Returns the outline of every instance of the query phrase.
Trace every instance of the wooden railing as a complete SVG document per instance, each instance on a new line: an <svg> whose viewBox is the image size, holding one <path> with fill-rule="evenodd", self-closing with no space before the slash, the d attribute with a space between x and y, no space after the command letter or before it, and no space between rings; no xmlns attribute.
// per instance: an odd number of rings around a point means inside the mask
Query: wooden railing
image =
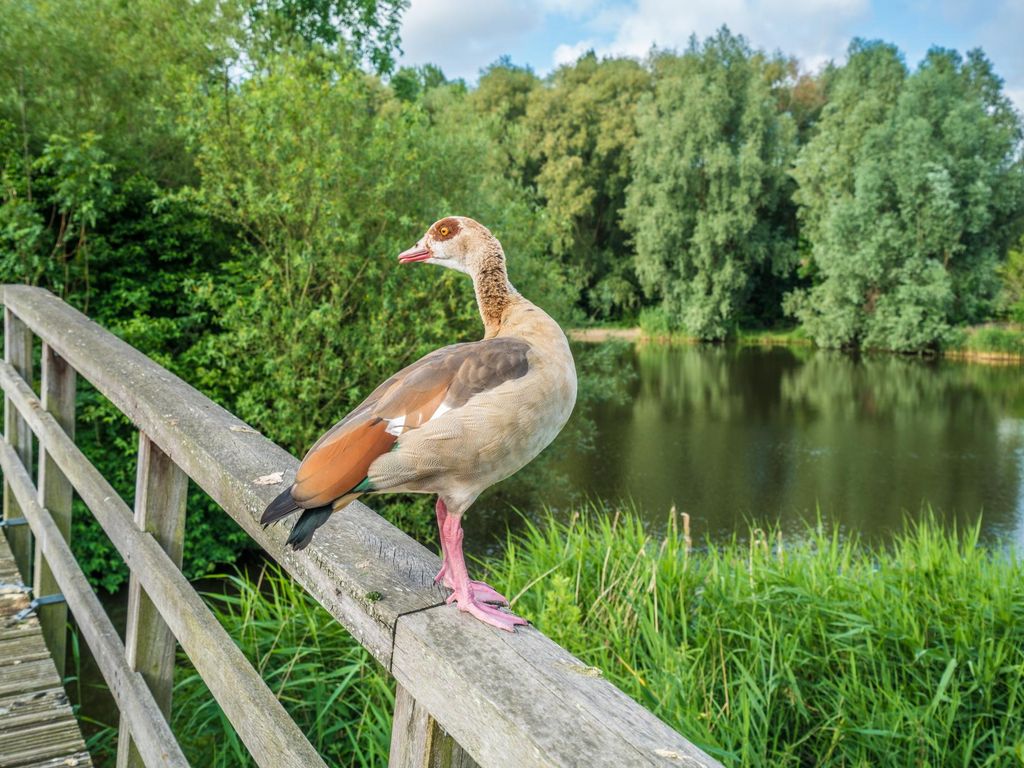
<svg viewBox="0 0 1024 768"><path fill-rule="evenodd" d="M258 765L279 768L321 766L324 762L181 573L187 479L192 478L352 634L395 677L397 684L390 762L391 766L710 766L719 764L531 626L508 635L444 605L445 594L432 584L439 558L357 502L329 521L304 553L285 549L283 527L262 528L257 522L264 507L294 475L297 460L209 399L45 290L11 285L3 287L5 359L0 365L0 382L5 394L5 438L0 444L5 520L27 519L30 525L5 528L25 577L32 567L36 597L61 592L67 603L40 606L40 618L54 659L62 661L67 608L94 655L121 712L118 766L188 765L168 726L176 642L182 646ZM73 442L76 371L127 415L140 431L135 511L122 500ZM68 547L72 489L83 500L130 568L129 616L125 643L121 641ZM40 398L33 391L33 337L42 341ZM31 480L33 434L39 443L38 487Z"/></svg>

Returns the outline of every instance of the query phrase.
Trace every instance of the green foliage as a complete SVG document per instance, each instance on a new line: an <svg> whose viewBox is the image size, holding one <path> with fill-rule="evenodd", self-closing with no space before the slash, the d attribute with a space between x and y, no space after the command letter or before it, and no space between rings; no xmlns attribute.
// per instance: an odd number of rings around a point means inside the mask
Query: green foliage
<svg viewBox="0 0 1024 768"><path fill-rule="evenodd" d="M80 0L70 3L47 0L4 2L0 30L0 118L17 127L26 167L53 135L76 137L91 131L102 150L123 175L142 170L151 178L164 183L178 183L190 175L190 163L174 130L175 102L182 75L201 75L211 82L232 54L230 40L237 35L240 17L231 4L206 0L139 0L127 4L118 0Z"/></svg>
<svg viewBox="0 0 1024 768"><path fill-rule="evenodd" d="M818 344L825 346L861 346L911 351L941 345L955 322L975 322L988 314L997 287L994 269L1007 245L1009 232L1024 199L1022 168L1014 159L1020 139L1019 122L987 60L976 50L963 60L957 53L935 49L909 77L897 51L892 46L854 42L847 66L836 75L835 88L815 136L802 150L794 174L800 185L795 199L801 204L806 237L811 241L816 286L793 294L788 305Z"/></svg>
<svg viewBox="0 0 1024 768"><path fill-rule="evenodd" d="M682 57L663 53L655 59L655 94L641 106L632 182L628 191L625 220L635 237L637 274L648 296L659 298L673 325L703 339L722 339L732 333L760 270L782 273L792 267L793 244L785 217L787 179L786 170L795 149L795 132L790 117L777 113L770 77L783 71L724 28L700 45L695 39Z"/></svg>
<svg viewBox="0 0 1024 768"><path fill-rule="evenodd" d="M639 63L628 59L598 59L592 51L572 65L561 66L544 86L531 90L519 140L526 141L525 152L537 173L532 178L552 224L553 234L550 246L555 256L572 267L582 291L583 307L589 316L606 317L637 311L638 291L620 214L631 175L630 158L636 139L636 104L650 88L651 76Z"/></svg>
<svg viewBox="0 0 1024 768"><path fill-rule="evenodd" d="M422 234L431 222L454 211L486 221L505 246L514 283L556 316L569 316L575 296L556 265L543 258L543 230L531 205L510 183L494 180L495 156L483 127L458 91L442 86L431 91L434 109L396 99L377 82L327 55L278 56L274 70L249 79L228 93L197 94L188 105L186 125L203 182L183 196L209 215L245 232L246 242L198 290L217 315L223 332L204 336L202 356L219 363L191 377L204 391L217 393L236 413L297 454L305 450L326 427L343 416L389 374L435 347L478 334L479 320L470 282L459 275L438 270L397 266L394 257Z"/></svg>
<svg viewBox="0 0 1024 768"><path fill-rule="evenodd" d="M1019 323L1024 323L1024 236L1022 236L1015 247L1009 249L1006 260L997 271L1002 283L1002 288L999 298L999 308L1010 319Z"/></svg>
<svg viewBox="0 0 1024 768"><path fill-rule="evenodd" d="M298 454L383 378L431 348L479 333L469 281L431 269L397 267L392 258L442 214L469 214L488 224L507 248L514 284L566 324L588 317L641 319L644 329L722 338L741 326L776 326L783 293L799 286L788 303L819 344L920 349L946 339L951 324L982 320L996 308L1007 317L1024 317L1018 249L995 276L1014 221L1023 208L1019 125L984 57L936 51L909 77L895 49L857 43L849 64L806 76L792 59L762 54L725 30L678 56L662 53L644 63L586 55L544 80L502 58L470 89L430 65L393 72L403 0L83 0L6 2L0 27L0 280L44 285ZM82 447L128 501L133 493L135 430L99 394L82 385L77 432ZM237 556L247 539L206 497L192 491L185 571L197 576ZM595 441L589 407L624 395L613 354L583 353L578 412L548 457ZM105 538L82 508L76 518L75 548L94 581L115 590L125 573ZM492 493L490 503L551 491L566 480L542 461ZM427 501L381 506L421 539L433 536ZM807 142L793 177L785 175L798 141ZM802 228L797 231L793 203L796 183Z"/></svg>
<svg viewBox="0 0 1024 768"><path fill-rule="evenodd" d="M313 745L330 765L342 766L378 766L387 760L394 696L393 682L371 657L324 609L275 565L267 565L254 580L241 576L230 577L226 594L207 594L207 602ZM192 764L208 766L241 767L255 764L197 673L182 656L176 683L173 728Z"/></svg>
<svg viewBox="0 0 1024 768"><path fill-rule="evenodd" d="M565 526L549 518L509 543L501 559L490 563L491 584L510 595L531 584L512 606L546 633L565 641L569 649L694 742L731 766L1008 765L1024 758L1019 722L1024 718L1024 566L1011 554L989 551L978 543L978 527L957 534L929 521L909 528L887 549L872 549L818 527L799 541L784 543L780 533L751 530L748 539L694 551L673 516L663 537L651 537L633 513L583 512Z"/></svg>
<svg viewBox="0 0 1024 768"><path fill-rule="evenodd" d="M343 53L356 62L366 62L379 74L388 74L394 69L401 15L408 6L408 0L239 0L240 9L248 23L241 27L247 35L248 47L264 57L280 51L322 46L331 51Z"/></svg>
<svg viewBox="0 0 1024 768"><path fill-rule="evenodd" d="M476 112L484 118L493 142L500 148L504 155L502 167L524 185L531 184L537 173L536 163L531 159L531 149L527 140L524 120L531 95L542 83L530 68L516 66L506 57L497 61L482 72L477 86L469 95L470 102Z"/></svg>
<svg viewBox="0 0 1024 768"><path fill-rule="evenodd" d="M1017 328L1011 328L996 326L985 326L968 331L961 347L971 352L990 353L1024 356L1024 330Z"/></svg>
<svg viewBox="0 0 1024 768"><path fill-rule="evenodd" d="M441 69L434 65L429 64L419 67L401 67L390 80L389 84L396 97L403 101L413 102L425 95L430 91L443 85L453 85L457 87L464 87L461 82L455 83L449 83Z"/></svg>

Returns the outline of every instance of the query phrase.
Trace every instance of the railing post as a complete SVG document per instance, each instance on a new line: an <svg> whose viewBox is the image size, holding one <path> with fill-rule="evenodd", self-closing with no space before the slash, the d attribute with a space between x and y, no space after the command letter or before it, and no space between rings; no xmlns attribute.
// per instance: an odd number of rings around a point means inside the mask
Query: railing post
<svg viewBox="0 0 1024 768"><path fill-rule="evenodd" d="M4 349L5 359L31 387L32 383L32 334L28 327L9 309L5 307ZM26 469L31 473L32 463L32 434L26 422L20 416L10 399L5 397L5 411L4 432L5 440L14 448ZM18 525L6 529L8 541L24 583L32 583L31 558L31 533L27 525ZM24 516L14 496L9 485L5 479L3 494L3 511L5 520L13 520Z"/></svg>
<svg viewBox="0 0 1024 768"><path fill-rule="evenodd" d="M44 342L42 349L41 372L41 396L43 409L51 413L69 437L74 438L75 417L76 371ZM73 493L72 485L49 456L40 440L39 455L38 497L41 506L48 510L64 540L70 541ZM39 618L46 643L60 676L63 677L65 668L67 608L66 603L56 603L39 608ZM60 588L42 552L41 542L36 541L34 560L34 594L39 597L59 592Z"/></svg>
<svg viewBox="0 0 1024 768"><path fill-rule="evenodd" d="M188 477L145 433L140 432L135 503L135 523L142 531L150 533L179 568L182 562ZM176 640L149 598L141 588L133 571L130 580L125 647L130 668L141 672L165 718L170 722ZM116 768L141 768L144 764L129 736L126 721L122 714Z"/></svg>
<svg viewBox="0 0 1024 768"><path fill-rule="evenodd" d="M397 686L388 768L479 768L478 764L468 755L454 739L443 730L425 708L419 704L399 682Z"/></svg>

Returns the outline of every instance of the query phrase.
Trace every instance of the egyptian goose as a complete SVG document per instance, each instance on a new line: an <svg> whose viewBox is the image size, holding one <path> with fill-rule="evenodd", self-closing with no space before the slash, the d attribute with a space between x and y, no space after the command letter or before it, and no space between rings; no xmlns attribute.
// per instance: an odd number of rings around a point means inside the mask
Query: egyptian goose
<svg viewBox="0 0 1024 768"><path fill-rule="evenodd" d="M394 375L316 442L300 464L294 483L269 505L260 520L265 526L301 509L287 542L295 549L303 549L330 515L366 493L409 492L437 494L436 513L442 552L442 567L434 580L453 590L447 601L487 623L510 632L525 620L496 608L509 602L485 583L470 580L463 555L461 517L483 490L518 471L555 438L570 416L577 394L576 372L567 339L555 320L523 297L509 284L503 248L487 228L466 217L448 217L435 222L417 244L397 257L401 264L420 262L448 267L471 275L485 331L483 340L452 345L436 350Z"/></svg>

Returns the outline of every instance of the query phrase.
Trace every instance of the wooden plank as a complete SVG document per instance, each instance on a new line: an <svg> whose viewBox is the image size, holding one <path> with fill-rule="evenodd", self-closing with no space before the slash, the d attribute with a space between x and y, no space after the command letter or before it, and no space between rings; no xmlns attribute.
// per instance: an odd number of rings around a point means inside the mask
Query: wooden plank
<svg viewBox="0 0 1024 768"><path fill-rule="evenodd" d="M51 415L40 409L38 400L8 364L0 362L0 383L100 524L167 623L258 765L303 768L326 765L307 739L160 545L136 526L131 511L106 480L59 427ZM0 447L0 455L14 455ZM122 706L121 713L135 715ZM69 599L73 613L77 606Z"/></svg>
<svg viewBox="0 0 1024 768"><path fill-rule="evenodd" d="M70 437L74 437L76 377L75 371L44 342L42 349L41 368L41 393L42 407L51 414ZM44 446L39 447L39 496L41 505L49 511L59 531L66 541L70 540L73 491L70 483L46 452ZM67 607L64 602L41 607L38 613L45 640L59 675L63 678L66 658ZM34 595L39 596L51 595L60 591L37 541L34 560Z"/></svg>
<svg viewBox="0 0 1024 768"><path fill-rule="evenodd" d="M40 761L35 760L23 766L13 766L10 768L90 768L93 764L88 753L84 751L80 751L73 754Z"/></svg>
<svg viewBox="0 0 1024 768"><path fill-rule="evenodd" d="M54 669L50 659L47 657L43 659L38 659L4 667L0 679L0 697L21 693L31 693L48 689L53 687L55 679ZM34 634L38 637L39 632L37 627Z"/></svg>
<svg viewBox="0 0 1024 768"><path fill-rule="evenodd" d="M176 567L180 568L183 554L188 478L143 432L139 438L135 509L135 521L139 529L152 535ZM176 638L142 588L134 571L130 578L125 647L129 665L142 674L165 718L170 721L176 646ZM117 768L143 768L144 763L128 732L123 714L120 733L127 735L118 742Z"/></svg>
<svg viewBox="0 0 1024 768"><path fill-rule="evenodd" d="M61 686L43 691L40 695L17 694L0 697L0 734L15 732L24 726L58 720L65 716L61 709L70 705L67 695Z"/></svg>
<svg viewBox="0 0 1024 768"><path fill-rule="evenodd" d="M331 518L304 553L284 549L285 529L278 525L264 531L257 522L265 506L291 479L299 462L220 407L44 290L7 285L3 298L32 328L148 434L272 556L395 675L396 679L481 766L624 765L716 766L716 762L599 676L594 678L580 662L532 628L510 635L490 628L450 606L429 609L442 601L445 594L431 584L439 559L358 502Z"/></svg>
<svg viewBox="0 0 1024 768"><path fill-rule="evenodd" d="M92 651L95 659L121 712L127 715L130 732L149 765L184 768L188 765L168 725L140 674L130 669L127 663L124 647L114 627L73 556L69 546L46 511L38 503L28 474L9 445L0 440L0 466L42 546L42 550L76 619L81 634ZM52 415L43 414L52 423ZM0 696L6 692L0 686Z"/></svg>
<svg viewBox="0 0 1024 768"><path fill-rule="evenodd" d="M531 627L521 628L514 634L498 632L456 610L436 610L405 616L397 628L393 674L479 764L498 766L510 761L517 765L662 766L707 766L719 764L605 680L602 676ZM475 731L461 728L468 711L481 726ZM443 648L441 655L432 649Z"/></svg>
<svg viewBox="0 0 1024 768"><path fill-rule="evenodd" d="M31 387L33 380L32 367L33 335L25 323L8 309L5 311L4 358ZM25 467L32 468L32 433L11 403L5 399L4 435L8 443L13 446ZM17 526L4 529L22 579L26 583L32 583L31 554L32 550L31 533L27 526ZM3 499L3 515L5 520L17 519L23 515L5 480Z"/></svg>
<svg viewBox="0 0 1024 768"><path fill-rule="evenodd" d="M0 766L8 767L61 765L68 766L90 766L91 762L57 671L49 656L38 620L34 614L19 622L13 619L15 613L29 606L29 594L17 582L7 582L0 586ZM14 558L5 540L0 536L0 564L13 564ZM12 449L3 441L3 447L10 459L20 467L20 461Z"/></svg>
<svg viewBox="0 0 1024 768"><path fill-rule="evenodd" d="M424 707L418 704L405 688L398 684L396 694L388 768L478 768L477 764L440 726Z"/></svg>

